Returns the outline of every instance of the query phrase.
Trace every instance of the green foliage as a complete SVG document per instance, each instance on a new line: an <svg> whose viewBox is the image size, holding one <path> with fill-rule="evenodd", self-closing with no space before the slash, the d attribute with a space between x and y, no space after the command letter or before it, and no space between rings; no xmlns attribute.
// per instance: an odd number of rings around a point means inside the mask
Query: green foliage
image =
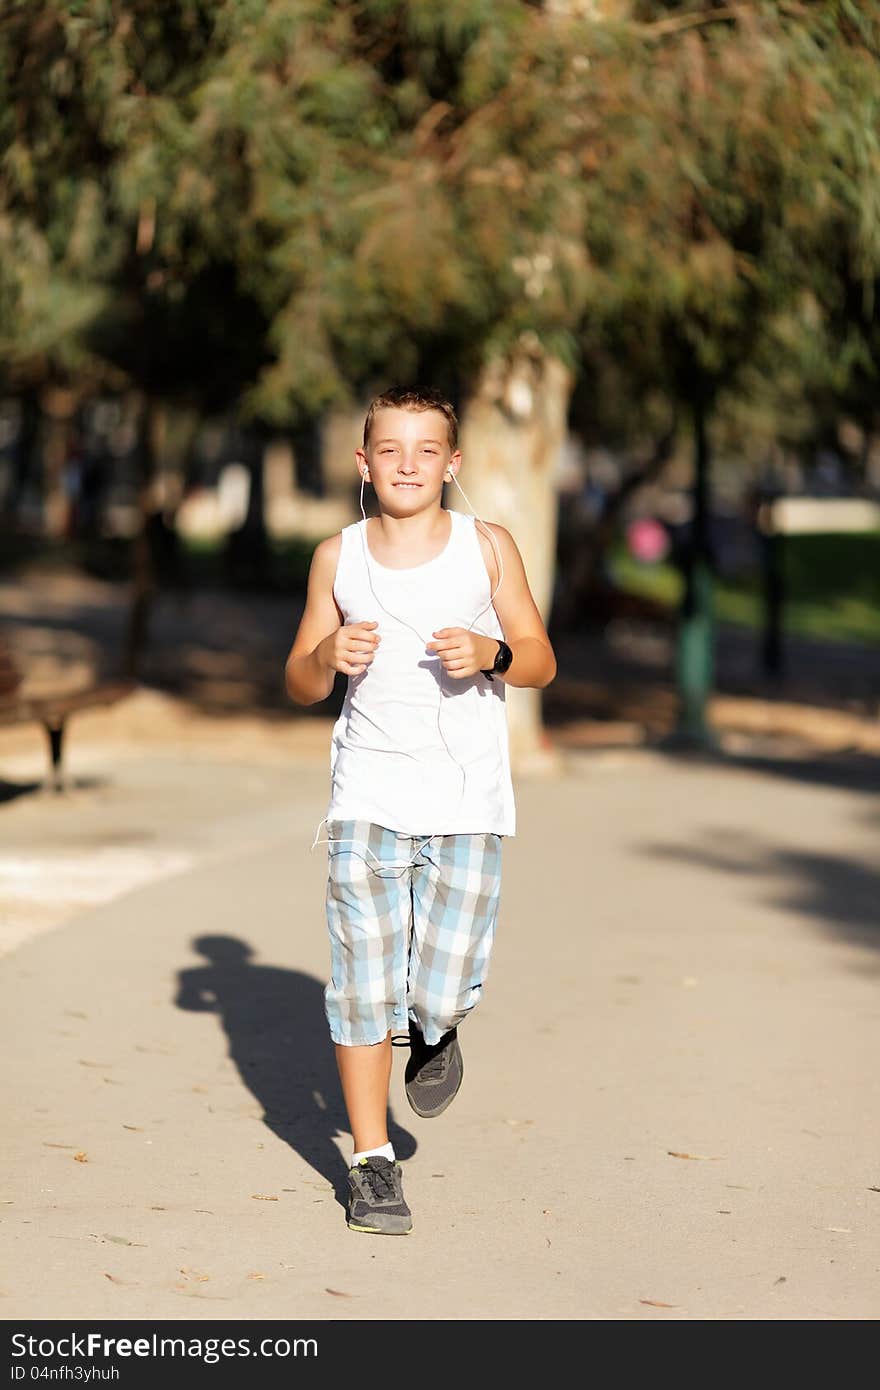
<svg viewBox="0 0 880 1390"><path fill-rule="evenodd" d="M712 403L725 393L743 393L768 360L786 382L777 410L806 381L823 419L843 401L862 419L870 410L880 352L874 299L880 271L880 19L875 4L635 4L630 21L606 22L520 0L358 0L183 0L180 4L35 1L6 8L0 20L0 360L8 379L127 380L164 395L237 402L245 413L286 425L389 376L454 367L464 376L527 336L602 380L614 375L647 420L659 395Z"/></svg>

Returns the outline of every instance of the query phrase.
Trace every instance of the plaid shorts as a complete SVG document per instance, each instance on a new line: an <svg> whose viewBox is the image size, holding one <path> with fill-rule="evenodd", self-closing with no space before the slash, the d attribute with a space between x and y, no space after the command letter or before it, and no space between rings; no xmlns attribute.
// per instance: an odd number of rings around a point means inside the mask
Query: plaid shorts
<svg viewBox="0 0 880 1390"><path fill-rule="evenodd" d="M499 905L501 874L501 836L495 833L435 835L429 838L401 834L365 820L328 820L328 866L326 904L331 950L331 978L325 990L325 1008L333 1042L346 1045L377 1044L391 1032L407 1033L409 1017L418 1024L428 1044L435 1043L478 1002L487 972Z"/></svg>

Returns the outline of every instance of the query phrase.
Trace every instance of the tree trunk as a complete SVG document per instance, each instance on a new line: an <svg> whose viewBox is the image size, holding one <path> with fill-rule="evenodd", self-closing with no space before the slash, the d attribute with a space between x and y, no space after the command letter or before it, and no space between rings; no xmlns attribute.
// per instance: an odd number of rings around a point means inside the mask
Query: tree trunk
<svg viewBox="0 0 880 1390"><path fill-rule="evenodd" d="M460 483L476 514L483 520L501 524L511 532L521 552L533 597L546 622L549 616L555 569L557 502L554 475L558 454L565 438L572 377L565 365L536 346L519 348L512 357L487 363L462 413ZM556 764L542 727L541 691L508 686L506 693L512 764L519 770ZM454 482L445 485L444 505L463 512L470 510Z"/></svg>
<svg viewBox="0 0 880 1390"><path fill-rule="evenodd" d="M66 488L65 467L67 462L70 431L78 403L76 393L68 387L49 385L44 388L41 402L43 417L43 454L42 458L44 534L52 539L59 539L65 535L70 514L70 503Z"/></svg>
<svg viewBox="0 0 880 1390"><path fill-rule="evenodd" d="M569 526L563 530L560 548L560 563L564 568L564 585L558 594L554 620L562 630L577 629L583 623L595 620L596 613L603 622L607 614L612 586L603 574L605 559L612 544L625 508L638 489L657 481L672 456L676 438L677 422L675 416L667 432L656 441L652 454L647 462L630 470L616 490L605 498L599 516L589 528L569 516Z"/></svg>
<svg viewBox="0 0 880 1390"><path fill-rule="evenodd" d="M19 430L13 461L13 474L11 484L5 499L5 515L13 529L19 520L22 503L38 465L38 453L42 416L39 388L27 387L21 393L19 400L21 412Z"/></svg>
<svg viewBox="0 0 880 1390"><path fill-rule="evenodd" d="M154 481L156 470L155 436L156 404L145 395L139 402L138 417L137 463L139 526L132 545L131 599L122 662L122 675L128 679L136 679L148 643L149 625L156 588L156 579L150 542L150 521L154 506Z"/></svg>
<svg viewBox="0 0 880 1390"><path fill-rule="evenodd" d="M320 424L320 469L325 495L342 499L351 506L351 520L361 520L361 514L358 500L360 488L354 451L363 444L364 421L369 404L367 399L350 408L334 407L327 411ZM368 486L365 490L365 507L372 491Z"/></svg>
<svg viewBox="0 0 880 1390"><path fill-rule="evenodd" d="M264 492L264 460L265 438L261 435L256 439L237 439L238 451L249 475L247 510L243 524L227 536L223 552L224 575L231 586L259 592L273 584L272 561L265 519Z"/></svg>

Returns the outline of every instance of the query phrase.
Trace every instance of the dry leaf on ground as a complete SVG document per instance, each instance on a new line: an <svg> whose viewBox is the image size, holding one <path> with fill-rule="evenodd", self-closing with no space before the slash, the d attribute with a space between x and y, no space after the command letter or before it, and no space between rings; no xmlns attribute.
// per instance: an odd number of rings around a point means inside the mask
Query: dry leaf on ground
<svg viewBox="0 0 880 1390"><path fill-rule="evenodd" d="M679 1159L699 1161L720 1161L720 1156L712 1156L676 1151L668 1150L667 1154Z"/></svg>

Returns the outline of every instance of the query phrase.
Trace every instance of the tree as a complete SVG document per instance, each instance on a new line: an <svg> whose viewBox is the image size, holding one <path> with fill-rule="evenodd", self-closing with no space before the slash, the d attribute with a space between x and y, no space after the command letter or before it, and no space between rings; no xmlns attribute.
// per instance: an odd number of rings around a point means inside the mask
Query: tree
<svg viewBox="0 0 880 1390"><path fill-rule="evenodd" d="M678 734L685 742L706 742L705 702L711 683L711 558L708 527L712 417L722 396L739 390L743 376L792 307L828 279L828 249L842 239L863 293L869 291L879 263L875 222L865 215L877 199L877 18L855 6L676 6L642 3L633 7L637 22L613 27L616 41L603 62L601 82L588 64L582 97L585 132L579 146L588 206L591 330L625 357L635 382L658 384L692 420L695 480L691 541L684 558L686 585L680 630L678 669L682 706Z"/></svg>
<svg viewBox="0 0 880 1390"><path fill-rule="evenodd" d="M228 217L216 204L217 176L195 159L192 126L195 96L215 59L212 6L193 0L176 7L157 7L142 0L120 7L43 3L12 6L0 22L0 65L5 179L0 206L0 233L6 254L0 257L0 363L10 387L51 386L70 406L95 390L134 391L139 402L138 455L141 526L133 546L133 602L124 665L133 675L146 634L154 580L149 539L157 430L167 403L175 401L210 411L233 404L264 358L265 326L255 301L241 292L218 225Z"/></svg>
<svg viewBox="0 0 880 1390"><path fill-rule="evenodd" d="M579 198L566 163L555 160L558 140L550 102L568 62L556 21L522 1L440 10L426 3L367 0L356 9L283 3L225 8L218 23L228 48L203 89L194 128L205 167L216 167L222 145L238 150L231 174L240 215L232 233L243 280L268 317L274 355L243 400L244 409L280 425L364 395L388 382L426 376L449 390L463 405L464 486L480 514L515 528L539 603L548 609L556 544L552 467L564 428L572 375L583 237ZM526 717L520 732L513 698L513 741L519 753L538 743L537 692L516 692Z"/></svg>
<svg viewBox="0 0 880 1390"><path fill-rule="evenodd" d="M225 399L251 422L289 428L398 379L432 378L462 404L465 487L480 516L509 525L520 542L537 599L547 613L555 552L553 468L577 373L609 361L658 422L653 467L661 466L670 421L691 420L696 462L696 505L682 636L685 731L701 739L711 663L707 505L712 422L720 404L810 296L833 344L864 308L845 388L866 395L874 308L865 294L876 278L876 15L850 0L828 5L637 4L605 7L518 0L438 7L427 0L247 0L120 7L40 1L13 7L0 22L1 120L7 181L0 193L0 239L13 254L0 263L0 357L8 381L117 382L136 388L143 398L144 491L150 475L151 412L173 398L205 406ZM511 692L514 740L521 752L539 743L538 692ZM831 247L841 248L837 272L827 269Z"/></svg>

